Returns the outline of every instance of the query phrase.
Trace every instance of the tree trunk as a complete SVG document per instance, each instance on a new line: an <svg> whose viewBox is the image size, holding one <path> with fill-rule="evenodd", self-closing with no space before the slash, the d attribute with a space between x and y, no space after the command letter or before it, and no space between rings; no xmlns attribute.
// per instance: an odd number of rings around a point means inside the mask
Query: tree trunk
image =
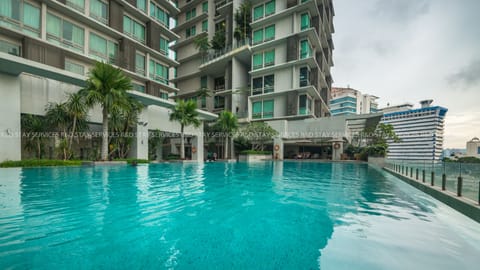
<svg viewBox="0 0 480 270"><path fill-rule="evenodd" d="M40 139L37 138L37 158L40 159L42 158L41 153L41 143Z"/></svg>
<svg viewBox="0 0 480 270"><path fill-rule="evenodd" d="M68 148L70 152L72 152L71 148L72 150L73 139L76 127L77 120L77 116L74 116L73 123L72 132L71 130L70 140L68 144Z"/></svg>
<svg viewBox="0 0 480 270"><path fill-rule="evenodd" d="M181 125L181 140L180 155L180 159L183 160L185 159L185 153L184 136L184 125Z"/></svg>
<svg viewBox="0 0 480 270"><path fill-rule="evenodd" d="M104 161L108 160L108 112L106 108L104 106L103 110L103 114L102 129L103 127L102 134L102 142L101 159Z"/></svg>
<svg viewBox="0 0 480 270"><path fill-rule="evenodd" d="M224 159L228 159L228 136L227 136L223 139L225 140L224 151Z"/></svg>

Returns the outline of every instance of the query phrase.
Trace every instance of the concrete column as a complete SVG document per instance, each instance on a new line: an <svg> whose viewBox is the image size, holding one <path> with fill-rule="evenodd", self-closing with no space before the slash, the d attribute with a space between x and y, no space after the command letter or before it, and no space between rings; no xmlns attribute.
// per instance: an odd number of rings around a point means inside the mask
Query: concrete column
<svg viewBox="0 0 480 270"><path fill-rule="evenodd" d="M159 141L156 146L156 160L159 161L163 160L163 140L161 141Z"/></svg>
<svg viewBox="0 0 480 270"><path fill-rule="evenodd" d="M277 160L283 160L284 158L284 146L283 139L281 138L274 138L274 141L273 158ZM278 150L275 149L278 148Z"/></svg>
<svg viewBox="0 0 480 270"><path fill-rule="evenodd" d="M192 161L204 162L204 142L203 137L201 134L197 134L197 135L193 137L191 143L192 143L192 147L195 147L196 151L194 154L192 150ZM200 127L203 128L203 125Z"/></svg>
<svg viewBox="0 0 480 270"><path fill-rule="evenodd" d="M343 141L335 141L333 142L332 143L332 160L341 160L341 155L343 152ZM336 150L336 146L338 147Z"/></svg>
<svg viewBox="0 0 480 270"><path fill-rule="evenodd" d="M139 121L137 125L136 132L136 136L134 136L132 144L129 155L130 158L143 159L148 159L148 116L147 109L144 109L139 116Z"/></svg>
<svg viewBox="0 0 480 270"><path fill-rule="evenodd" d="M7 160L21 160L21 142L20 99L20 81L19 77L11 76L0 74L0 142L0 162Z"/></svg>

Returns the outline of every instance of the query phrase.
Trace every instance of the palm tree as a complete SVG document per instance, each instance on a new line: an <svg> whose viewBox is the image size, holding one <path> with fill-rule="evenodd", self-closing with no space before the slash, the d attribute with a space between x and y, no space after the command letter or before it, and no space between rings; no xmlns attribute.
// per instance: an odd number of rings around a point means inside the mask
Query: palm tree
<svg viewBox="0 0 480 270"><path fill-rule="evenodd" d="M45 117L49 127L59 132L60 132L61 142L60 140L59 149L61 150L64 161L67 159L70 153L68 146L67 134L69 125L72 123L70 116L65 103L51 103L53 102L47 104Z"/></svg>
<svg viewBox="0 0 480 270"><path fill-rule="evenodd" d="M128 102L127 107L122 109L116 108L112 111L109 121L109 130L113 132L126 134L128 132L132 132L136 126L138 122L138 117L141 112L143 108L143 104L138 101L132 97L128 97ZM109 154L116 152L118 158L126 158L131 144L134 139L129 136L115 136L115 138L112 138L111 143L114 147L112 151Z"/></svg>
<svg viewBox="0 0 480 270"><path fill-rule="evenodd" d="M184 133L184 127L189 126L199 127L201 123L198 117L197 106L195 102L191 100L185 101L180 99L170 115L170 121L176 121L180 123L181 129L181 141L180 158L185 159Z"/></svg>
<svg viewBox="0 0 480 270"><path fill-rule="evenodd" d="M218 126L219 130L223 132L224 134L225 143L224 152L224 158L227 159L228 157L228 142L230 138L230 134L238 129L238 122L237 118L232 112L228 111L222 111L219 115L216 124Z"/></svg>
<svg viewBox="0 0 480 270"><path fill-rule="evenodd" d="M22 131L26 134L25 149L34 152L36 158L41 159L44 151L44 147L45 139L41 133L46 132L48 127L45 122L45 118L36 115L26 114L21 114L21 123Z"/></svg>
<svg viewBox="0 0 480 270"><path fill-rule="evenodd" d="M74 135L77 130L77 125L81 122L85 122L87 117L87 113L88 109L85 103L85 98L78 92L76 93L70 94L68 99L66 103L65 102L65 107L68 113L72 118L72 127L68 147L71 151Z"/></svg>
<svg viewBox="0 0 480 270"><path fill-rule="evenodd" d="M108 133L109 129L109 114L115 109L123 109L128 108L127 90L132 89L131 79L125 76L123 72L119 69L114 67L110 64L97 62L94 67L90 72L87 81L87 87L81 90L81 94L85 97L86 103L88 107L92 107L97 104L102 107L102 139L101 160L108 160L108 153L109 137Z"/></svg>

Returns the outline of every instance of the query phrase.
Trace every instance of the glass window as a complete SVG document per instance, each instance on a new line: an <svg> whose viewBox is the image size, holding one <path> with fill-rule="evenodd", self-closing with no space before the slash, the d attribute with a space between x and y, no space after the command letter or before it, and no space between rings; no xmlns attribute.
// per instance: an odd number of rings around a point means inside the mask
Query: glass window
<svg viewBox="0 0 480 270"><path fill-rule="evenodd" d="M205 89L208 88L208 77L206 76L202 76L200 79L200 83L201 89Z"/></svg>
<svg viewBox="0 0 480 270"><path fill-rule="evenodd" d="M169 96L170 95L166 92L160 92L160 98L167 100L168 100Z"/></svg>
<svg viewBox="0 0 480 270"><path fill-rule="evenodd" d="M253 87L252 88L252 95L255 95L262 94L263 88L263 78L261 77L257 77L259 78L254 78L252 82Z"/></svg>
<svg viewBox="0 0 480 270"><path fill-rule="evenodd" d="M169 28L169 14L164 10L160 7L156 5L152 0L150 3L150 16L152 17L162 24Z"/></svg>
<svg viewBox="0 0 480 270"><path fill-rule="evenodd" d="M206 96L204 95L200 97L201 99L201 108L206 108Z"/></svg>
<svg viewBox="0 0 480 270"><path fill-rule="evenodd" d="M0 40L0 52L4 52L9 54L17 56L21 56L21 53L20 46L3 40Z"/></svg>
<svg viewBox="0 0 480 270"><path fill-rule="evenodd" d="M268 16L275 13L275 0L272 0L272 1L265 3L265 16Z"/></svg>
<svg viewBox="0 0 480 270"><path fill-rule="evenodd" d="M165 38L160 37L160 52L165 55L167 55L168 51L168 40L164 39Z"/></svg>
<svg viewBox="0 0 480 270"><path fill-rule="evenodd" d="M196 8L195 8L191 10L186 12L186 21L187 21L194 18L195 16L196 18Z"/></svg>
<svg viewBox="0 0 480 270"><path fill-rule="evenodd" d="M20 30L26 34L32 36L38 37L40 33L40 8L36 6L30 4L22 0L0 0L0 25L12 28L16 30ZM8 19L1 18L2 17L7 17Z"/></svg>
<svg viewBox="0 0 480 270"><path fill-rule="evenodd" d="M133 89L134 90L140 92L145 93L145 85L136 83L132 83Z"/></svg>
<svg viewBox="0 0 480 270"><path fill-rule="evenodd" d="M263 29L260 29L253 32L253 44L255 44L263 42Z"/></svg>
<svg viewBox="0 0 480 270"><path fill-rule="evenodd" d="M309 81L308 74L309 76L308 68L306 67L301 67L299 71L300 76L299 77L300 87L304 87L309 85Z"/></svg>
<svg viewBox="0 0 480 270"><path fill-rule="evenodd" d="M275 59L275 50L273 50L271 51L265 52L264 54L264 58L265 66L269 66L274 65Z"/></svg>
<svg viewBox="0 0 480 270"><path fill-rule="evenodd" d="M90 3L90 17L91 17L105 24L107 24L108 20L108 3L105 2L101 0L91 0Z"/></svg>
<svg viewBox="0 0 480 270"><path fill-rule="evenodd" d="M264 93L269 93L274 91L274 75L272 74L273 75L268 75L264 77Z"/></svg>
<svg viewBox="0 0 480 270"><path fill-rule="evenodd" d="M263 118L272 118L274 114L274 100L267 100L263 101Z"/></svg>
<svg viewBox="0 0 480 270"><path fill-rule="evenodd" d="M254 119L258 119L262 117L262 102L260 101L256 102L253 102L252 105L252 118Z"/></svg>
<svg viewBox="0 0 480 270"><path fill-rule="evenodd" d="M145 75L145 56L142 54L136 53L135 64L135 72L143 76Z"/></svg>
<svg viewBox="0 0 480 270"><path fill-rule="evenodd" d="M308 114L307 105L307 96L305 95L300 95L299 98L299 110L298 114L300 115L304 115Z"/></svg>
<svg viewBox="0 0 480 270"><path fill-rule="evenodd" d="M265 28L265 41L273 40L275 37L275 25L272 25Z"/></svg>
<svg viewBox="0 0 480 270"><path fill-rule="evenodd" d="M258 53L253 55L253 69L255 69L262 68L263 64L263 57L262 53Z"/></svg>
<svg viewBox="0 0 480 270"><path fill-rule="evenodd" d="M149 67L150 68L149 73L150 78L163 84L164 84L168 85L169 81L168 80L168 67L165 66L153 60L150 60Z"/></svg>
<svg viewBox="0 0 480 270"><path fill-rule="evenodd" d="M302 59L307 58L311 56L311 52L310 47L308 40L302 40L300 44L300 59Z"/></svg>
<svg viewBox="0 0 480 270"><path fill-rule="evenodd" d="M116 57L118 50L118 45L111 41L105 39L97 35L90 31L89 44L89 55L95 59L99 61L110 63L115 63Z"/></svg>
<svg viewBox="0 0 480 270"><path fill-rule="evenodd" d="M206 20L205 19L202 23L202 32L208 32L208 21Z"/></svg>
<svg viewBox="0 0 480 270"><path fill-rule="evenodd" d="M47 40L52 43L56 44L79 51L83 51L84 45L84 29L75 25L70 22L60 18L47 12Z"/></svg>
<svg viewBox="0 0 480 270"><path fill-rule="evenodd" d="M304 30L309 28L310 26L310 17L308 13L305 13L301 15L301 30Z"/></svg>
<svg viewBox="0 0 480 270"><path fill-rule="evenodd" d="M76 9L82 12L84 11L85 5L85 0L66 0L66 5Z"/></svg>
<svg viewBox="0 0 480 270"><path fill-rule="evenodd" d="M192 26L191 28L187 28L186 31L186 38L193 36L197 35L196 34L196 25Z"/></svg>
<svg viewBox="0 0 480 270"><path fill-rule="evenodd" d="M260 5L254 8L253 17L253 21L263 18L264 12L264 8L263 4L261 5Z"/></svg>
<svg viewBox="0 0 480 270"><path fill-rule="evenodd" d="M225 97L223 96L215 96L214 99L214 107L215 109L224 108L225 106Z"/></svg>
<svg viewBox="0 0 480 270"><path fill-rule="evenodd" d="M204 13L208 13L208 2L203 2L202 5L202 10Z"/></svg>
<svg viewBox="0 0 480 270"><path fill-rule="evenodd" d="M65 70L81 75L85 75L85 68L84 66L73 62L66 59L65 62Z"/></svg>
<svg viewBox="0 0 480 270"><path fill-rule="evenodd" d="M136 2L137 8L145 12L146 10L146 0L137 0Z"/></svg>
<svg viewBox="0 0 480 270"><path fill-rule="evenodd" d="M145 26L134 20L133 20L128 16L124 15L123 26L123 32L129 36L141 42L141 43L145 43Z"/></svg>

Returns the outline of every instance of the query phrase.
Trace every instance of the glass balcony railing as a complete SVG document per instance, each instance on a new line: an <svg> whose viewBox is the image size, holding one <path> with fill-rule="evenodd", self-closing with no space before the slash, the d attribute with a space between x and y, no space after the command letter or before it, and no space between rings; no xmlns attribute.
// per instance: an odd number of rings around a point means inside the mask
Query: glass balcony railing
<svg viewBox="0 0 480 270"><path fill-rule="evenodd" d="M439 188L443 191L449 192L453 195L466 198L480 203L480 164L476 163L449 162L431 161L418 161L396 160L387 160L386 167L391 170L397 173L415 180L420 181L430 186Z"/></svg>

